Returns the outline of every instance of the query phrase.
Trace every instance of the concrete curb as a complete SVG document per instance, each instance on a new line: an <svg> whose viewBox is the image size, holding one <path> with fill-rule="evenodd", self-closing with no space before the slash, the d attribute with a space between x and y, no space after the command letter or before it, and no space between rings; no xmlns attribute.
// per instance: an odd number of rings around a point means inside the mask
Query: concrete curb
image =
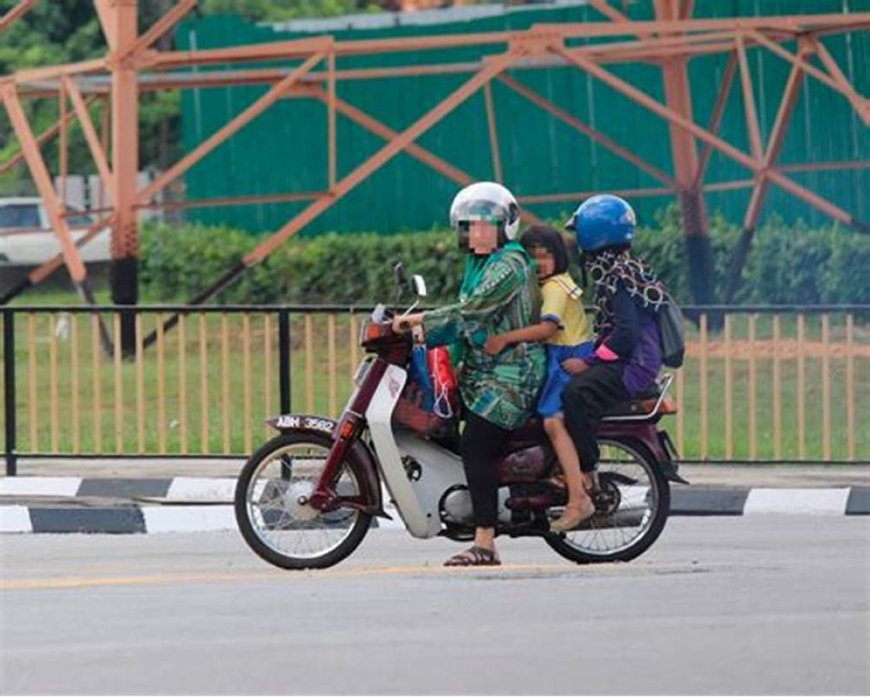
<svg viewBox="0 0 870 697"><path fill-rule="evenodd" d="M16 477L0 479L0 533L142 533L235 530L236 526L232 504L235 480L227 478L166 478L112 479L64 477ZM676 486L672 489L671 516L732 516L766 514L838 515L870 515L870 487L790 488L733 488ZM398 515L388 507L394 520L377 520L378 527L384 529L402 527Z"/></svg>
<svg viewBox="0 0 870 697"><path fill-rule="evenodd" d="M124 498L133 500L142 499L159 503L203 503L232 502L236 483L234 478L201 477L145 478L90 478L68 477L18 476L0 478L0 497L16 497L27 498L34 497L75 498L98 497Z"/></svg>

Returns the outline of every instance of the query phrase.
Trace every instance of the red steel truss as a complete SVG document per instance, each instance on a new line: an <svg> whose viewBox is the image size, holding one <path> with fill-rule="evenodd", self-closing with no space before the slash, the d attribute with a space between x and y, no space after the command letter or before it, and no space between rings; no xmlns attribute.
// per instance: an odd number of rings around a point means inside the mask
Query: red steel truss
<svg viewBox="0 0 870 697"><path fill-rule="evenodd" d="M107 223L112 225L113 299L118 304L135 304L138 245L137 208L241 205L269 201L309 200L308 205L244 257L215 284L191 300L202 303L268 255L403 150L461 186L473 181L469 175L415 141L476 92L483 89L495 180L503 179L490 84L496 79L577 131L654 177L661 186L620 192L629 196L675 195L680 200L696 301L711 302L709 247L704 191L751 188L751 197L743 221L744 234L732 259L732 278L738 278L769 187L775 185L840 222L866 232L867 224L789 176L794 170L866 168L864 161L777 165L777 159L801 85L809 78L822 83L846 99L865 126L870 122L870 100L859 94L821 42L821 36L870 28L870 13L692 19L693 0L652 0L656 20L634 22L603 0L589 1L608 21L574 24L537 24L527 30L339 42L328 36L198 51L157 51L153 44L195 5L195 0L181 0L144 34L136 34L137 0L93 0L109 50L103 58L71 64L28 69L0 77L0 95L20 146L20 153L0 165L0 174L22 162L26 163L61 243L62 253L35 270L5 300L65 265L86 302L91 300L79 249ZM316 99L327 105L327 190L156 204L153 197L265 110L282 98ZM137 189L139 91L264 83L269 90L144 188ZM675 171L667 172L635 155L617 141L559 107L506 72L562 65L583 71L668 122ZM468 74L466 82L399 133L335 94L339 81L432 74ZM101 217L78 246L71 241L63 200L55 190L40 146L58 136L65 152L67 130L77 119L110 200L108 206L91 212ZM773 128L765 144L760 133L747 60L748 51L770 51L792 65ZM694 121L687 65L693 57L719 53L729 56L709 125ZM350 172L337 171L336 117L338 113L384 139L383 147ZM743 151L718 136L727 97L736 78L742 92L750 149ZM617 76L607 65L638 62L661 66L666 101L658 101ZM417 65L415 51L460 46L495 47L496 51L478 61ZM22 99L57 98L62 106L59 122L37 137L25 116ZM706 168L713 150L745 167L747 179L705 185ZM336 69L337 57L374 54L409 55L407 64L384 68ZM520 198L526 207L545 202L575 201L593 192L541 192ZM34 0L23 0L0 20L0 30L33 7ZM293 68L247 68L245 63L277 60L295 61ZM90 119L89 105L103 103L101 133ZM231 63L232 69L193 73L184 68ZM61 154L61 175L65 174L66 152ZM594 40L576 48L576 39ZM795 42L796 53L782 45ZM527 220L537 219L526 209Z"/></svg>

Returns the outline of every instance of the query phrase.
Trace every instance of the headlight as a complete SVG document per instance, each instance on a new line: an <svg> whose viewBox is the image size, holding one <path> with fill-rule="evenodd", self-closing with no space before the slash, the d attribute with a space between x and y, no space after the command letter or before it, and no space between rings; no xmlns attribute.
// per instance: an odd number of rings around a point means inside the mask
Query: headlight
<svg viewBox="0 0 870 697"><path fill-rule="evenodd" d="M362 347L365 344L389 337L392 333L392 326L389 322L377 323L373 321L369 321L362 324L360 332L359 342Z"/></svg>

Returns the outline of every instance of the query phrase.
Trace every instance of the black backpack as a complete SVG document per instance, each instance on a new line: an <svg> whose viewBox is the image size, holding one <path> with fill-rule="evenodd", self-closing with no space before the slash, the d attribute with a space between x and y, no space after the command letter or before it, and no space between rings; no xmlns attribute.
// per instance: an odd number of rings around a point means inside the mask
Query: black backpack
<svg viewBox="0 0 870 697"><path fill-rule="evenodd" d="M672 368L678 368L682 366L685 352L685 325L682 310L668 293L666 302L662 304L655 314L660 337L663 365Z"/></svg>

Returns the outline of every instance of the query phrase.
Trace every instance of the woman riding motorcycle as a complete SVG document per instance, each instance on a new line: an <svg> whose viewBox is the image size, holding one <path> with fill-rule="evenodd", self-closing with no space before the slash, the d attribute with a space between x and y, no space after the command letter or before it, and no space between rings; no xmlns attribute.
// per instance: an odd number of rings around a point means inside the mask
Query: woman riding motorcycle
<svg viewBox="0 0 870 697"><path fill-rule="evenodd" d="M398 332L422 323L428 346L458 345L460 349L459 390L464 405L465 427L461 436L460 449L473 507L475 530L473 546L447 560L444 565L457 566L498 565L500 561L494 545L497 516L497 464L510 431L522 425L533 415L538 395L545 376L546 354L542 344L521 342L495 356L488 355L484 349L488 337L531 325L539 320L540 298L537 278L531 258L516 240L519 224L519 208L515 198L504 186L490 182L479 182L460 190L450 207L450 223L458 236L460 248L468 253L458 303L432 311L395 318L394 325Z"/></svg>

